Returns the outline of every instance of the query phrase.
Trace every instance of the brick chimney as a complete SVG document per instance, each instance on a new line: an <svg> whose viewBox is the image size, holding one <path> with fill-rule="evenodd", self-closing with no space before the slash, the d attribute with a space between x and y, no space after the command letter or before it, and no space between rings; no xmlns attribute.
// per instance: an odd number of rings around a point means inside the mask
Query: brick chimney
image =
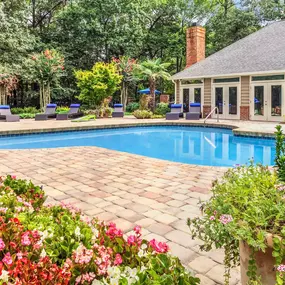
<svg viewBox="0 0 285 285"><path fill-rule="evenodd" d="M186 68L204 59L205 59L205 39L206 31L204 27L198 26L195 22L192 26L187 29L186 34Z"/></svg>

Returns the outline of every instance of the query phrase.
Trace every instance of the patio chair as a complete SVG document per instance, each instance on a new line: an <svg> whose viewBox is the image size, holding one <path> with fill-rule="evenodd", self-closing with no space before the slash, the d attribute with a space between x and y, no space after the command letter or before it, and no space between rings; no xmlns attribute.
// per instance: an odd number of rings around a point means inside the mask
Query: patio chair
<svg viewBox="0 0 285 285"><path fill-rule="evenodd" d="M190 103L189 113L188 111L186 114L186 120L198 120L200 119L201 109L201 104L199 103Z"/></svg>
<svg viewBox="0 0 285 285"><path fill-rule="evenodd" d="M123 104L114 104L114 112L113 110L112 115L113 119L115 117L124 117Z"/></svg>
<svg viewBox="0 0 285 285"><path fill-rule="evenodd" d="M0 120L3 120L7 122L15 122L20 120L20 119L19 115L15 115L11 114L10 106L8 105L0 105Z"/></svg>
<svg viewBox="0 0 285 285"><path fill-rule="evenodd" d="M71 104L70 107L69 111L67 113L57 114L56 116L56 120L66 120L70 119L77 118L83 115L83 113L81 112L79 112L80 104Z"/></svg>
<svg viewBox="0 0 285 285"><path fill-rule="evenodd" d="M171 108L171 112L170 113L166 113L166 120L179 120L179 119L181 112L182 108L182 104L172 104L170 108Z"/></svg>
<svg viewBox="0 0 285 285"><path fill-rule="evenodd" d="M36 114L35 119L37 121L47 120L47 119L51 118L55 118L56 116L56 112L55 112L57 105L58 104L47 104L45 110L45 112L41 114Z"/></svg>

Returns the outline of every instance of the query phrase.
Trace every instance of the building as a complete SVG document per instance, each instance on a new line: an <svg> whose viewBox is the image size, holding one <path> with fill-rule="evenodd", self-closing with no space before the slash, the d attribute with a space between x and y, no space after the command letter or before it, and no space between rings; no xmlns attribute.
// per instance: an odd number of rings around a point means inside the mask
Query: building
<svg viewBox="0 0 285 285"><path fill-rule="evenodd" d="M225 119L255 120L266 121L282 121L285 114L285 21L280 21L269 25L221 50L210 56L205 59L205 28L195 25L187 29L187 38L186 69L174 75L172 79L175 83L175 99L176 103L183 103L187 111L190 102L200 102L202 107L202 112L204 117L217 107L212 116L214 119L219 111L219 117Z"/></svg>

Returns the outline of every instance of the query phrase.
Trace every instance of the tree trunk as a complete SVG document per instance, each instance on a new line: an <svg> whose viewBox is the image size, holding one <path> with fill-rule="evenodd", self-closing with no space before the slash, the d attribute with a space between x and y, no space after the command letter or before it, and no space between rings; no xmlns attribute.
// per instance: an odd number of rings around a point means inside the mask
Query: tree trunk
<svg viewBox="0 0 285 285"><path fill-rule="evenodd" d="M155 81L152 79L149 80L150 96L151 96L150 105L151 110L154 111L155 107Z"/></svg>
<svg viewBox="0 0 285 285"><path fill-rule="evenodd" d="M123 104L123 108L124 112L126 110L126 106L128 98L128 86L126 82L124 81L122 82L121 97L121 104Z"/></svg>

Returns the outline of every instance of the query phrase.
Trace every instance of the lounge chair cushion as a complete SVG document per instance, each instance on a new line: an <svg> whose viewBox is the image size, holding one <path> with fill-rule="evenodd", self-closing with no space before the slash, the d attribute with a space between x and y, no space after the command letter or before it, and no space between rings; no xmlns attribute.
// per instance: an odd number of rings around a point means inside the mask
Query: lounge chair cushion
<svg viewBox="0 0 285 285"><path fill-rule="evenodd" d="M182 108L182 104L171 104L171 109L174 108Z"/></svg>
<svg viewBox="0 0 285 285"><path fill-rule="evenodd" d="M47 103L46 108L56 108L57 106L57 104L48 104Z"/></svg>
<svg viewBox="0 0 285 285"><path fill-rule="evenodd" d="M114 107L123 107L123 104L114 104Z"/></svg>
<svg viewBox="0 0 285 285"><path fill-rule="evenodd" d="M190 103L190 107L201 107L201 104L199 103Z"/></svg>
<svg viewBox="0 0 285 285"><path fill-rule="evenodd" d="M0 109L10 109L10 106L8 105L0 105Z"/></svg>
<svg viewBox="0 0 285 285"><path fill-rule="evenodd" d="M71 103L70 108L79 108L80 106L80 104L72 104Z"/></svg>

